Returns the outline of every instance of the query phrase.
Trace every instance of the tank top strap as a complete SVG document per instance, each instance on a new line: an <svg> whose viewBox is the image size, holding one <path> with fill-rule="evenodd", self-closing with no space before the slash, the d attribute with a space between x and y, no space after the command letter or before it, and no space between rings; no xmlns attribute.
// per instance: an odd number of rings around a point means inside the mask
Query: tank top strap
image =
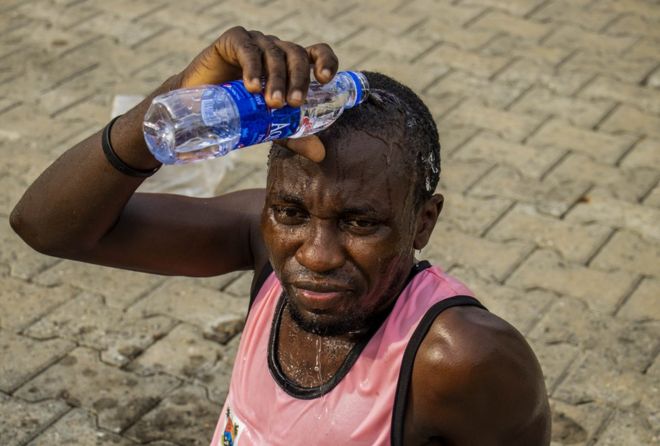
<svg viewBox="0 0 660 446"><path fill-rule="evenodd" d="M391 420L391 446L403 446L403 427L405 412L411 381L414 362L417 352L422 342L426 336L436 318L444 311L450 308L460 306L473 306L487 310L485 306L472 296L462 295L447 298L438 302L428 309L420 321L412 335L403 355L395 396L392 419Z"/></svg>

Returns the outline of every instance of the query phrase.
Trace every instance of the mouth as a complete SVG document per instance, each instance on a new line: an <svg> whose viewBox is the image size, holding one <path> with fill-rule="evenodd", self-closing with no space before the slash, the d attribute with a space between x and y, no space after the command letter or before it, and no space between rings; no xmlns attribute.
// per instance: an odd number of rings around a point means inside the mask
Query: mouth
<svg viewBox="0 0 660 446"><path fill-rule="evenodd" d="M337 306L346 295L351 292L351 289L339 284L308 282L298 282L291 284L292 290L300 302L306 307L315 310L329 310Z"/></svg>

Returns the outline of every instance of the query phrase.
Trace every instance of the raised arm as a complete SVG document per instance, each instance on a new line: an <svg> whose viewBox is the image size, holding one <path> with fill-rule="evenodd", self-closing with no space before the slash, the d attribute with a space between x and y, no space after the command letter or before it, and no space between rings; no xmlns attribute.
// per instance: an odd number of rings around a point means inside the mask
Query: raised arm
<svg viewBox="0 0 660 446"><path fill-rule="evenodd" d="M103 155L100 131L72 147L42 173L28 189L11 214L10 221L13 228L31 247L45 254L105 265L164 274L213 275L240 269L254 268L266 259L257 225L264 197L261 191L245 191L209 199L203 199L161 194L133 194L143 180L117 171ZM147 150L142 134L143 117L153 97L174 89L219 83L242 78L250 92L258 92L262 88L261 77L266 79L264 94L269 107L281 107L285 101L294 106L302 105L310 80L310 64L320 82L328 82L337 71L338 63L333 51L323 43L306 48L236 26L227 31L196 57L184 71L169 78L147 98L116 121L110 135L112 146L120 159L135 169L148 170L160 165ZM301 153L311 158L318 157L318 153Z"/></svg>

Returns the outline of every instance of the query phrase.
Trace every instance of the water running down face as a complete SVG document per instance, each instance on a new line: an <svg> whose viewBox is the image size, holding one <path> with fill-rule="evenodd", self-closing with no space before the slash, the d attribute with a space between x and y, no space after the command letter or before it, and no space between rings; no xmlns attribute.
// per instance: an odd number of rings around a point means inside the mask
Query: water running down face
<svg viewBox="0 0 660 446"><path fill-rule="evenodd" d="M322 137L327 155L322 163L314 163L283 148L272 158L269 171L266 200L262 217L262 230L272 265L284 288L291 317L306 331L326 335L337 335L367 331L396 298L413 264L413 250L426 244L441 205L441 198L434 198L424 205L415 207L413 188L414 176L406 167L401 146L364 131L349 131L340 136Z"/></svg>

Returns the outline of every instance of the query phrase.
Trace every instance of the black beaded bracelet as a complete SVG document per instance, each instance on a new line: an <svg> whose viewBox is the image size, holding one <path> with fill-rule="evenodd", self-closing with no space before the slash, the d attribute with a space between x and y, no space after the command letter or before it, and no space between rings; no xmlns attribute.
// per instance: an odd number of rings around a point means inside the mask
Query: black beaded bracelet
<svg viewBox="0 0 660 446"><path fill-rule="evenodd" d="M102 138L102 145L103 151L108 161L115 169L124 174L129 176L145 178L151 176L159 170L161 166L148 170L136 169L128 165L118 157L113 148L110 139L110 132L113 125L120 116L115 116L106 126L103 131Z"/></svg>

